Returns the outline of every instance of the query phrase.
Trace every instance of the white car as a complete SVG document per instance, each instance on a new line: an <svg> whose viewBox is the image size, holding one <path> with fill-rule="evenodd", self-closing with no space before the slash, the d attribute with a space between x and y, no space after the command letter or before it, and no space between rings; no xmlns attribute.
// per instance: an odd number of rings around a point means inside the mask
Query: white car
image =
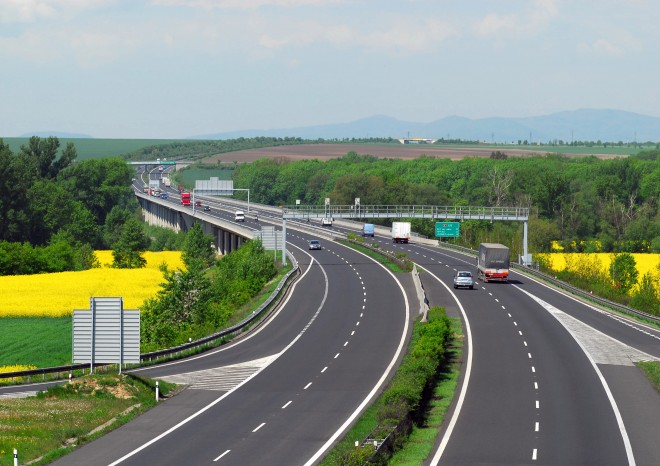
<svg viewBox="0 0 660 466"><path fill-rule="evenodd" d="M470 289L474 289L474 281L471 272L467 271L458 271L453 278L453 286L455 289L461 287L467 287Z"/></svg>
<svg viewBox="0 0 660 466"><path fill-rule="evenodd" d="M320 242L317 240L310 240L309 243L309 250L321 250L322 248Z"/></svg>
<svg viewBox="0 0 660 466"><path fill-rule="evenodd" d="M332 227L332 218L322 218L321 224L325 227Z"/></svg>

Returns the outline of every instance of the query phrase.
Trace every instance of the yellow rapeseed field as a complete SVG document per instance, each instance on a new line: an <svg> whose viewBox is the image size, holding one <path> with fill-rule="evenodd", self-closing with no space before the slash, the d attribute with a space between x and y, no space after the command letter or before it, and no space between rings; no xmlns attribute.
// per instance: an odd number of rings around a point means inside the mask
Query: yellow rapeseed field
<svg viewBox="0 0 660 466"><path fill-rule="evenodd" d="M536 255L548 259L551 269L557 271L561 271L565 269L568 263L577 263L577 258L581 256L587 256L591 259L596 260L600 262L604 271L609 274L609 267L614 255L611 253L545 253ZM658 266L660 263L660 254L651 254L633 253L632 255L636 263L636 267L639 275L639 280L645 274L649 272L657 277L660 273Z"/></svg>
<svg viewBox="0 0 660 466"><path fill-rule="evenodd" d="M8 276L0 276L0 317L15 316L46 316L57 317L70 315L73 309L89 309L89 301L91 297L123 297L125 309L139 309L145 299L155 295L164 279L159 267L164 262L171 269L182 268L181 253L177 251L157 252L147 252L143 255L147 261L147 267L140 269L114 269L108 266L112 263L112 251L95 251L102 268L78 272L66 272L47 274Z"/></svg>

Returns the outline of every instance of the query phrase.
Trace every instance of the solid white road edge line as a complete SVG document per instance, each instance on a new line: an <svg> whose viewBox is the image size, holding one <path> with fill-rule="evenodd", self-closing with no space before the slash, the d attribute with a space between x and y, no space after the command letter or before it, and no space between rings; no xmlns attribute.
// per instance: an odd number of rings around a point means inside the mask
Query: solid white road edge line
<svg viewBox="0 0 660 466"><path fill-rule="evenodd" d="M179 428L211 408L254 378L264 370L295 344L311 324L317 317L324 305L328 295L329 284L327 275L324 269L319 262L319 266L325 277L325 289L323 298L317 310L310 320L300 333L278 354L268 363L238 385L195 413L184 419L169 429L144 444L128 453L110 464L109 466L114 466L133 456ZM311 268L311 263L305 273L293 286L291 291L280 308L285 307L294 293L293 292L302 279ZM313 263L318 261L310 255Z"/></svg>
<svg viewBox="0 0 660 466"><path fill-rule="evenodd" d="M611 406L614 412L620 431L626 452L629 466L635 466L635 461L630 441L621 415L618 406L608 385L602 373L589 353L578 338L557 318L556 313L561 311L555 307L523 289L515 285L512 285L530 297L550 313L571 335L586 356L597 375L604 389Z"/></svg>
<svg viewBox="0 0 660 466"><path fill-rule="evenodd" d="M393 273L383 265L375 261L373 261L385 270L395 281L399 287L405 303L405 322L403 331L396 351L391 361L376 384L356 409L349 417L315 454L305 463L305 466L311 466L333 445L336 440L352 423L373 398L384 383L393 368L403 349L409 325L410 315L410 309L408 300L404 288ZM370 260L374 260L368 256L358 251L355 251Z"/></svg>
<svg viewBox="0 0 660 466"><path fill-rule="evenodd" d="M467 344L467 359L465 375L457 403L451 419L443 436L441 442L432 459L430 465L435 466L439 463L441 457L451 436L461 411L465 398L470 378L472 365L473 355L471 328L468 318L462 305L455 294L447 285L434 274L428 270L421 267L447 289L457 304L460 310L464 320L466 333L465 337Z"/></svg>

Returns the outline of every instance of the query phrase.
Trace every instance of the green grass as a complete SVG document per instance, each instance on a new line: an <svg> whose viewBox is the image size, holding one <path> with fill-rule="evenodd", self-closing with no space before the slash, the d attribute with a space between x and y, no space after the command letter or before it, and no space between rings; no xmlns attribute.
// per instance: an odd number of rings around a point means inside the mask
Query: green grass
<svg viewBox="0 0 660 466"><path fill-rule="evenodd" d="M426 417L424 427L414 426L412 431L403 448L395 453L388 463L390 465L420 465L429 457L433 450L438 435L445 418L446 413L455 395L460 375L460 362L463 341L460 320L452 319L452 330L455 335L453 342L454 346L448 350L448 360L452 361L451 366L443 372L434 390Z"/></svg>
<svg viewBox="0 0 660 466"><path fill-rule="evenodd" d="M233 168L217 168L217 166L211 167L198 166L194 165L193 166L180 170L177 176L181 177L186 184L195 184L195 180L207 180L213 176L214 176L221 180L231 180L234 170Z"/></svg>
<svg viewBox="0 0 660 466"><path fill-rule="evenodd" d="M106 139L84 138L58 138L60 145L60 149L65 148L68 143L72 142L76 149L78 155L77 160L82 160L124 155L152 145L169 144L178 140L164 139ZM20 149L21 145L25 145L29 142L29 138L13 138L2 138L5 144L7 144L12 152L17 153Z"/></svg>
<svg viewBox="0 0 660 466"><path fill-rule="evenodd" d="M378 262L387 267L391 271L397 273L407 273L408 271L402 268L396 263L392 261L386 256L378 252L366 247L347 241L339 240L338 242L341 244L363 253L368 256L374 259Z"/></svg>
<svg viewBox="0 0 660 466"><path fill-rule="evenodd" d="M646 362L638 362L637 365L644 373L656 391L660 394L660 362L652 361Z"/></svg>
<svg viewBox="0 0 660 466"><path fill-rule="evenodd" d="M0 319L2 330L0 334L0 366L9 365L33 365L39 367L52 367L70 364L72 357L72 317L57 318L39 317L6 317Z"/></svg>
<svg viewBox="0 0 660 466"><path fill-rule="evenodd" d="M23 399L8 399L0 400L0 419L2 419L2 435L0 435L0 464L12 464L14 447L18 450L20 464L25 464L29 461L41 458L32 465L47 464L71 451L75 447L65 447L65 442L70 441L78 445L86 443L127 422L155 405L154 384L152 380L125 375L107 374L90 376L74 380L72 384L66 383L50 388L46 393ZM160 381L159 390L164 394L173 389L175 385ZM91 434L92 431L113 418L116 422L97 433ZM131 407L135 407L129 414L120 414Z"/></svg>

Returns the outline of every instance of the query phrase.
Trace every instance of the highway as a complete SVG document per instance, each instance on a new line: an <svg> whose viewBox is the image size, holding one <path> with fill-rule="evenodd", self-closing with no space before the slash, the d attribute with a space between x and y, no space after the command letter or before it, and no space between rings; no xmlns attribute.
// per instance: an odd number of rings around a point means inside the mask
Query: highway
<svg viewBox="0 0 660 466"><path fill-rule="evenodd" d="M479 283L475 290L453 290L448 287L456 270L469 270L475 273L474 258L457 253L415 244L395 245L387 238L376 238L382 247L408 253L412 260L427 270L422 279L431 304L444 305L452 316L460 316L469 327L470 353L465 358L467 375L464 380L462 398L454 405L456 418L446 424L430 464L581 464L585 465L660 464L660 454L657 432L660 415L660 398L632 362L660 357L660 330L595 309L525 276L513 272L510 283Z"/></svg>
<svg viewBox="0 0 660 466"><path fill-rule="evenodd" d="M140 371L144 375L190 384L189 388L137 420L81 448L54 464L226 464L303 464L316 461L331 445L383 387L403 352L411 321L409 304L403 288L390 272L361 254L332 242L322 240L323 250L307 251L307 237L290 231L288 242L304 272L281 310L249 337L201 356ZM229 369L243 374L232 388L227 375ZM221 215L215 207L211 213Z"/></svg>
<svg viewBox="0 0 660 466"><path fill-rule="evenodd" d="M476 291L462 290L453 291L448 287L456 270L463 269L475 272L474 258L421 245L394 245L389 238L377 237L382 247L408 253L412 260L427 270L423 280L432 304L444 305L452 315L460 316L470 331L467 361L471 362L454 419L445 429L430 464L659 464L660 454L656 436L660 412L659 398L633 363L640 360L660 358L660 332L656 329L592 307L523 275L513 273L509 284L479 284ZM332 231L343 233L357 230L336 225Z"/></svg>
<svg viewBox="0 0 660 466"><path fill-rule="evenodd" d="M314 236L294 230L296 222L287 222L287 242L304 272L280 310L250 336L200 356L139 371L146 375L187 384L189 388L136 420L83 447L54 464L315 464L384 384L401 353L417 303L411 305L409 277L396 277L360 254L319 236L324 250L307 251L307 240ZM464 329L463 373L459 389L428 464L456 465L517 464L635 465L660 464L660 443L657 438L660 415L660 398L633 363L639 360L660 359L660 330L595 308L514 271L508 284L478 282L474 290L453 290L450 283L456 270L475 270L472 256L420 244L396 245L378 233L375 239L384 248L405 253L422 268L421 276L430 304L444 306L450 316L462 318ZM212 215L232 222L230 201L207 198ZM260 223L249 216L244 226L257 229L271 214L259 208ZM329 231L339 235L356 229L339 221ZM173 192L171 202L179 202Z"/></svg>

